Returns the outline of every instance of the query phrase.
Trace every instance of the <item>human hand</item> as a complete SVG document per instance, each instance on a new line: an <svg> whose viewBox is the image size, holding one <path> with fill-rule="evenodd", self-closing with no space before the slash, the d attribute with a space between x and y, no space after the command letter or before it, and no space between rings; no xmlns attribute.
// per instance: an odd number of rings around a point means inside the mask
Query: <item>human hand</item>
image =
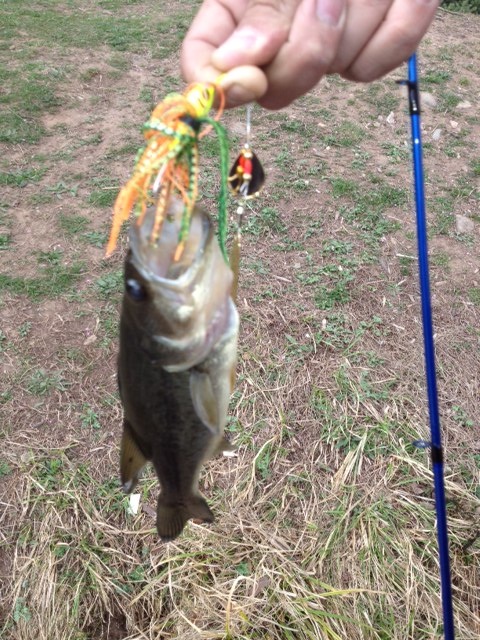
<svg viewBox="0 0 480 640"><path fill-rule="evenodd" d="M213 82L223 73L220 84L224 90L228 107L256 101L268 109L281 109L314 87L325 74L337 73L349 80L368 82L383 76L407 59L415 49L433 19L440 0L205 0L193 22L183 43L181 60L184 77L189 82Z"/></svg>

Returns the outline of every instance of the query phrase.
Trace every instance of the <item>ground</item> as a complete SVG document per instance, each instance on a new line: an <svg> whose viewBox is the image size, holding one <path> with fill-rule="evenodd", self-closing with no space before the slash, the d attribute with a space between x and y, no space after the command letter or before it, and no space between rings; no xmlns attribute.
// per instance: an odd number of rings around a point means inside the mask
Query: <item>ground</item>
<svg viewBox="0 0 480 640"><path fill-rule="evenodd" d="M141 139L140 126L167 92L184 88L179 75L179 47L196 5L175 0L160 10L158 2L46 0L25 4L7 0L0 6L3 38L0 103L0 252L0 636L14 640L133 640L138 638L430 640L443 634L431 468L428 453L411 443L429 437L423 361L407 103L395 81L406 76L403 68L370 85L356 85L331 76L292 107L276 113L254 109L252 142L265 167L268 182L246 218L238 305L241 321L237 388L232 399L228 431L237 448L237 458L217 458L206 466L200 482L217 519L210 527L190 524L176 542L162 545L155 534L153 514L159 487L151 471L141 483L141 513L132 517L118 483L118 453L122 410L116 388L117 332L125 235L112 259L103 259L113 200L131 171ZM480 410L480 222L479 17L440 12L419 51L432 296L441 420L446 462L446 479L455 618L458 639L472 640L480 635ZM215 135L202 142L202 204L214 212L219 180ZM232 161L243 142L245 110L234 110L221 119L230 133Z"/></svg>

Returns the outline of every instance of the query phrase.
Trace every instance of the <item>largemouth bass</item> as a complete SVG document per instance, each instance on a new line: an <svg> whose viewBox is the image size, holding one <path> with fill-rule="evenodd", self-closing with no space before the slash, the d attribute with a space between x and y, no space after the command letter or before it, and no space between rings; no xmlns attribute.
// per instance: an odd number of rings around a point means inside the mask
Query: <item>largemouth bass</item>
<svg viewBox="0 0 480 640"><path fill-rule="evenodd" d="M158 244L152 244L151 239L154 211L149 211L142 226L132 225L129 234L130 249L125 262L124 280L125 284L120 326L120 347L118 365L119 388L124 411L124 423L121 447L121 481L125 492L133 490L147 461L153 462L161 487L157 510L157 529L162 540L171 540L179 536L190 517L202 522L213 522L214 516L198 489L199 473L204 462L228 446L223 435L235 374L239 319L231 294L233 276L222 255L209 216L199 206L194 209L188 238L180 259L174 262L173 257L177 245L183 202L172 200Z"/></svg>

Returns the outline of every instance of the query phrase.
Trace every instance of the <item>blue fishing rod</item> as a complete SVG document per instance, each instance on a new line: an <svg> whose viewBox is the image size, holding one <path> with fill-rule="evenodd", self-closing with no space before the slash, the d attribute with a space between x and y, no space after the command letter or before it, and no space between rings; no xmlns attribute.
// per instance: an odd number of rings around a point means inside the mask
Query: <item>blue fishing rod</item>
<svg viewBox="0 0 480 640"><path fill-rule="evenodd" d="M431 442L418 441L413 444L422 448L430 448L433 469L440 569L444 631L444 640L454 640L454 627L448 539L442 446L438 402L433 331L429 275L427 232L421 134L420 108L416 54L412 54L408 62L408 80L399 82L407 86L411 125L414 181L419 269L426 377L431 436Z"/></svg>

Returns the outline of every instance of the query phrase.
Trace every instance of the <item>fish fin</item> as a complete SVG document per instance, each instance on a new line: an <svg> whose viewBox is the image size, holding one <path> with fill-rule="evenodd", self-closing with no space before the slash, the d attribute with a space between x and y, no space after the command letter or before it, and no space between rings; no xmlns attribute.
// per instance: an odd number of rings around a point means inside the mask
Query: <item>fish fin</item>
<svg viewBox="0 0 480 640"><path fill-rule="evenodd" d="M217 435L219 428L218 408L213 389L210 377L207 373L196 370L192 370L190 374L190 391L194 407L198 416L208 429Z"/></svg>
<svg viewBox="0 0 480 640"><path fill-rule="evenodd" d="M187 521L192 518L201 523L207 522L210 523L214 521L214 516L203 497L199 495L191 496L185 503L173 502L169 502L161 494L158 499L157 512L157 520L156 524L158 533L163 541L170 541L178 537L182 532Z"/></svg>
<svg viewBox="0 0 480 640"><path fill-rule="evenodd" d="M143 468L148 461L141 452L134 438L131 427L127 420L124 420L124 427L122 435L120 457L120 475L123 490L127 493L131 493L140 478Z"/></svg>

